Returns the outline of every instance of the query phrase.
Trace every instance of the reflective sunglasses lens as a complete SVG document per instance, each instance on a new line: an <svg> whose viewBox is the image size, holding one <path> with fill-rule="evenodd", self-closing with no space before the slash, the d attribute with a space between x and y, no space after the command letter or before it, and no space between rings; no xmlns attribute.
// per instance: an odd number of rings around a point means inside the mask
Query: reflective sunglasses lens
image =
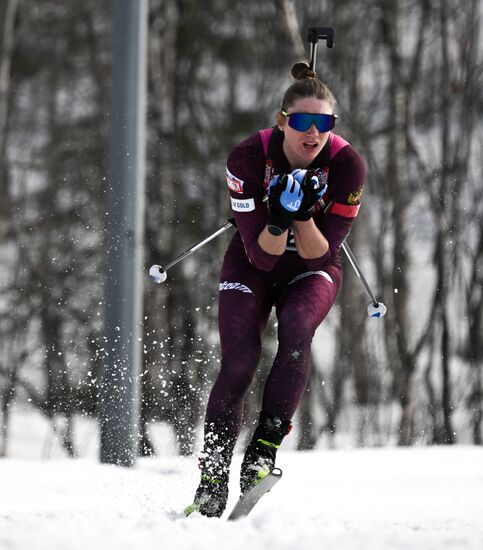
<svg viewBox="0 0 483 550"><path fill-rule="evenodd" d="M314 115L314 121L319 132L325 133L333 129L335 125L335 118L333 115L321 114L319 115Z"/></svg>
<svg viewBox="0 0 483 550"><path fill-rule="evenodd" d="M289 126L294 129L301 132L308 130L313 123L313 115L304 113L294 113L289 115Z"/></svg>

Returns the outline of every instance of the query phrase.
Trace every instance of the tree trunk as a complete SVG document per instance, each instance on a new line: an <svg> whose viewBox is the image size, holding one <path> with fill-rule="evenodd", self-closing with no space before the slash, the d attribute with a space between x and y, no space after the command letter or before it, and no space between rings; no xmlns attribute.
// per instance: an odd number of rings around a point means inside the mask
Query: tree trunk
<svg viewBox="0 0 483 550"><path fill-rule="evenodd" d="M10 199L10 194L7 188L8 177L7 176L6 154L7 136L7 125L8 121L10 88L11 63L14 38L14 28L15 20L19 4L19 0L3 0L0 3L0 194L2 198L0 202L0 222L4 217L10 219L12 209ZM0 225L0 236L2 232L2 228Z"/></svg>
<svg viewBox="0 0 483 550"><path fill-rule="evenodd" d="M0 166L3 165L7 123L10 86L11 63L14 38L14 24L19 4L19 0L3 0L0 4Z"/></svg>
<svg viewBox="0 0 483 550"><path fill-rule="evenodd" d="M8 451L8 432L10 417L10 407L13 403L15 397L16 383L16 375L17 369L14 367L9 370L8 381L2 396L0 419L0 458L6 456Z"/></svg>
<svg viewBox="0 0 483 550"><path fill-rule="evenodd" d="M410 321L408 309L410 256L408 226L408 219L411 200L408 176L408 150L406 136L406 127L408 123L409 84L404 77L404 66L401 48L403 40L402 32L403 16L400 3L396 0L390 0L383 6L383 22L388 50L390 70L389 101L389 132L387 178L393 206L394 239L392 265L393 311L396 345L398 356L396 360L400 365L396 387L401 408L399 445L409 445L413 442L414 426L413 379L415 368L409 349L409 333Z"/></svg>

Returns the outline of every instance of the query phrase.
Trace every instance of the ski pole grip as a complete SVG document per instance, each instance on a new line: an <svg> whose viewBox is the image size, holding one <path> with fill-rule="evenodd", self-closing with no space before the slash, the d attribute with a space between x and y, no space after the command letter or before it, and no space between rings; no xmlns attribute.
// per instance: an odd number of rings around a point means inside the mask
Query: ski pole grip
<svg viewBox="0 0 483 550"><path fill-rule="evenodd" d="M335 41L335 30L330 27L310 27L308 30L308 41L312 44L317 44L319 39L326 40L327 46L329 48L333 48Z"/></svg>

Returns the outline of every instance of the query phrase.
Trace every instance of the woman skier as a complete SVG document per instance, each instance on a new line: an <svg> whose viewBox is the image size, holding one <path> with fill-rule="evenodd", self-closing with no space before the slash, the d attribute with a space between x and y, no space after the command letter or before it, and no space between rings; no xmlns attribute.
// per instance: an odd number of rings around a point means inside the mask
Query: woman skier
<svg viewBox="0 0 483 550"><path fill-rule="evenodd" d="M298 63L291 69L295 81L285 92L274 128L259 131L236 146L227 159L226 176L237 229L225 255L220 277L219 300L219 330L221 345L221 368L209 398L205 420L204 448L200 456L201 479L192 504L186 510L187 514L195 510L206 516L221 516L227 504L229 471L234 447L241 428L245 396L253 379L261 354L261 338L271 311L275 306L278 324L278 350L265 385L259 421L243 458L240 476L241 492L245 492L274 468L277 451L291 427L291 421L304 392L310 369L310 350L314 333L332 307L341 283L339 247L348 234L357 211L366 173L365 162L348 142L331 132L336 122L334 96L325 84L320 81L306 63Z"/></svg>

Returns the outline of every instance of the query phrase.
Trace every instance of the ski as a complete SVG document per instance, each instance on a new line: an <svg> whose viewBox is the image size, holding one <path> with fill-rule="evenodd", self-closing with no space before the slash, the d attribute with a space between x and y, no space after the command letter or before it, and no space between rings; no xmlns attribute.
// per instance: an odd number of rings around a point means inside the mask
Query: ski
<svg viewBox="0 0 483 550"><path fill-rule="evenodd" d="M247 516L262 497L265 494L270 491L281 478L282 474L282 470L278 468L274 468L264 478L245 493L241 495L238 501L227 519L230 520L234 520L245 517Z"/></svg>

